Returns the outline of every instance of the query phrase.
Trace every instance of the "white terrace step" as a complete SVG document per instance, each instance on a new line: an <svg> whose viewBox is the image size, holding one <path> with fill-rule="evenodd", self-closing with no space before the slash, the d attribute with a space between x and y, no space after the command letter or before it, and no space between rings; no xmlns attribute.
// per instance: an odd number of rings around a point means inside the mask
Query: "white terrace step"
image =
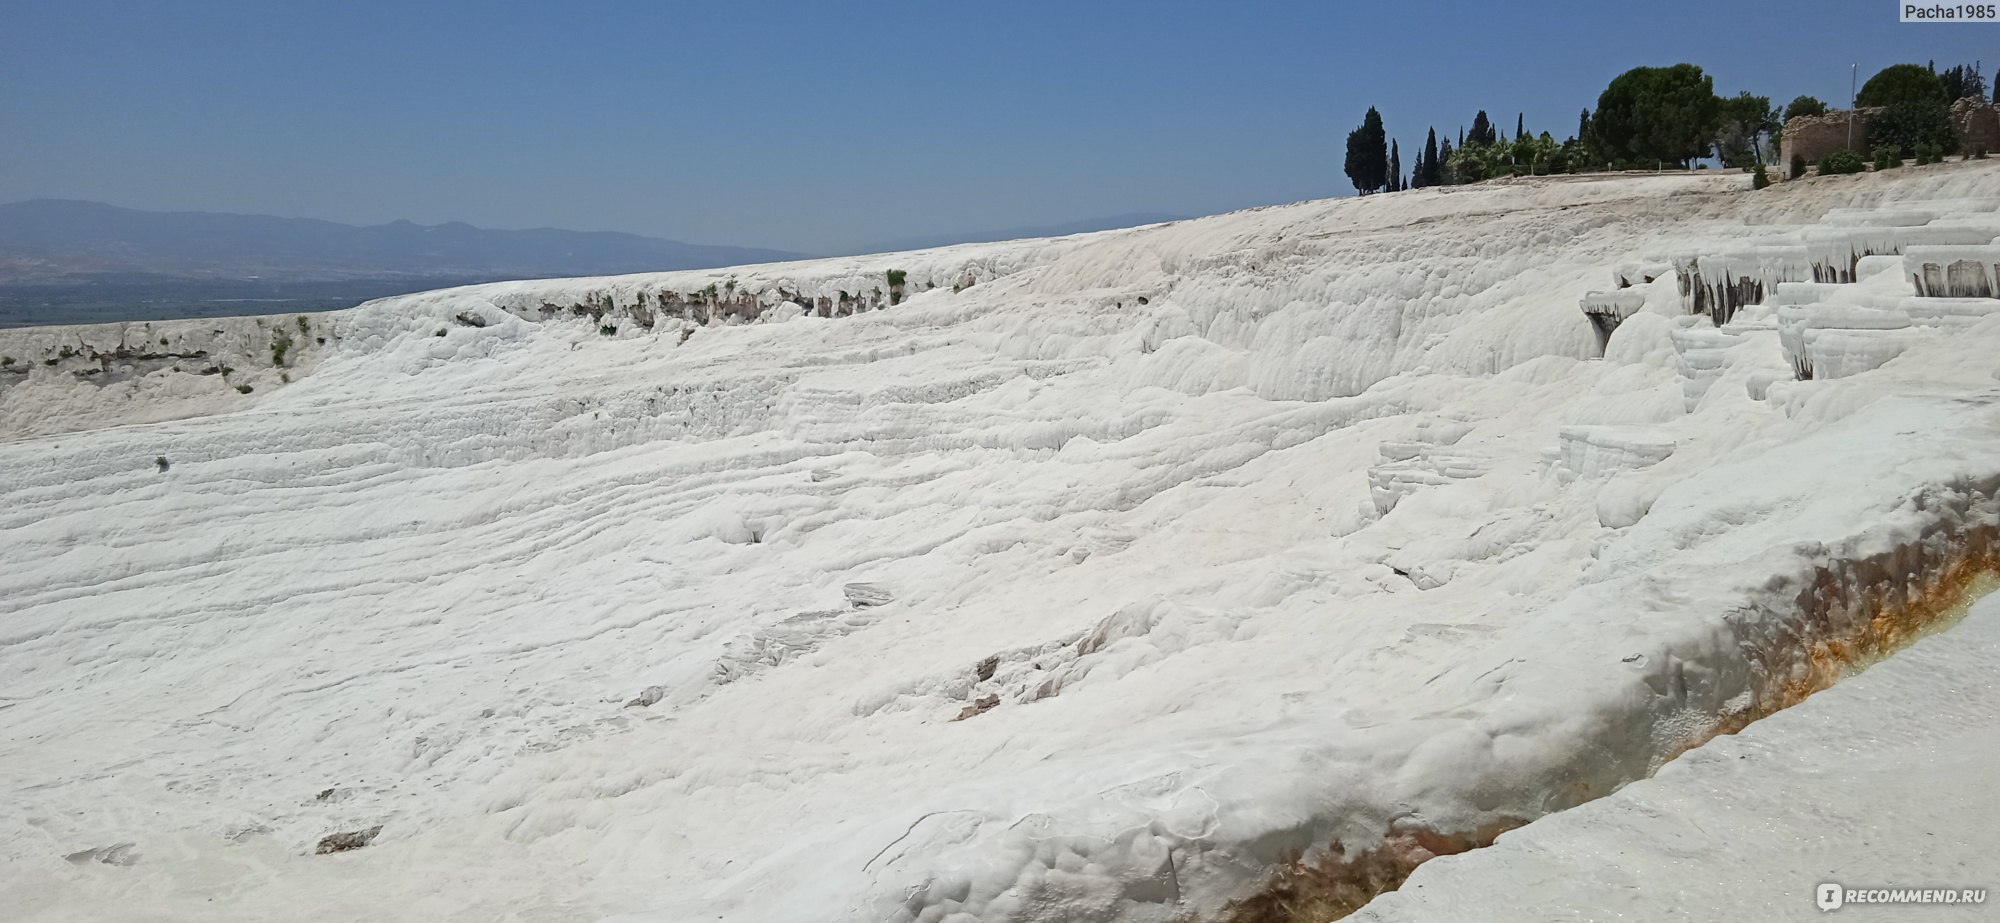
<svg viewBox="0 0 2000 923"><path fill-rule="evenodd" d="M1611 337L1620 324L1628 317L1643 309L1646 299L1645 292L1635 288L1625 288L1613 291L1599 291L1586 293L1580 300L1580 308L1591 321L1596 338L1596 351L1599 356L1603 355Z"/></svg>
<svg viewBox="0 0 2000 923"><path fill-rule="evenodd" d="M1475 478L1488 472L1490 464L1486 459L1449 448L1471 430L1470 424L1455 420L1431 421L1421 428L1414 439L1385 441L1377 447L1383 462L1367 470L1371 499L1378 515L1386 515L1405 497L1425 487L1449 483L1453 480Z"/></svg>
<svg viewBox="0 0 2000 923"><path fill-rule="evenodd" d="M1967 217L1944 219L1918 227L1876 226L1840 228L1808 228L1802 235L1815 280L1825 282L1856 282L1856 264L1861 258L1873 255L1900 255L1910 247L1948 245L1985 245L2000 237L2000 219L1986 216L1978 219Z"/></svg>
<svg viewBox="0 0 2000 923"><path fill-rule="evenodd" d="M1986 245L1928 246L1907 248L1903 256L1903 271L1910 278L1917 295L1926 297L1991 298L2000 295L2000 285L1996 285L1996 265L2000 265L2000 245Z"/></svg>
<svg viewBox="0 0 2000 923"><path fill-rule="evenodd" d="M1806 245L1795 243L1774 243L1747 246L1715 253L1684 257L1675 263L1686 313L1706 315L1717 327L1726 324L1738 309L1746 305L1761 303L1777 285L1788 282L1816 281L1811 255Z"/></svg>
<svg viewBox="0 0 2000 923"><path fill-rule="evenodd" d="M1644 259L1622 262L1613 269L1613 286L1617 289L1627 289L1651 283L1657 279L1674 274L1674 265L1671 260L1653 259Z"/></svg>
<svg viewBox="0 0 2000 923"><path fill-rule="evenodd" d="M1717 329L1704 314L1676 318L1676 327L1670 335L1676 352L1686 411L1692 412L1723 372L1726 362L1724 353L1742 341L1743 331L1736 329Z"/></svg>
<svg viewBox="0 0 2000 923"><path fill-rule="evenodd" d="M1559 479L1564 482L1609 476L1620 471L1649 467L1672 455L1677 444L1674 438L1658 428L1632 425L1572 425L1560 428L1556 471Z"/></svg>
<svg viewBox="0 0 2000 923"><path fill-rule="evenodd" d="M1777 309L1780 344L1798 380L1846 378L1879 367L1899 355L1920 334L1912 329L1911 316L1903 311L1844 304L1783 305Z"/></svg>

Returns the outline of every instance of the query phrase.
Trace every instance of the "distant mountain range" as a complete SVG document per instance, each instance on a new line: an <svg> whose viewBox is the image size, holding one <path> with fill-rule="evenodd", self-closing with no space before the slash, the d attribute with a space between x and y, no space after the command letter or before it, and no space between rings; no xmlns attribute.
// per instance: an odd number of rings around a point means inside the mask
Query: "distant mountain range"
<svg viewBox="0 0 2000 923"><path fill-rule="evenodd" d="M929 235L882 242L853 251L857 253L873 253L923 249L963 243L977 243L1058 236L1124 228L1184 219L1189 216L1155 213L1132 213L1054 225L1032 226L982 232Z"/></svg>
<svg viewBox="0 0 2000 923"><path fill-rule="evenodd" d="M153 212L79 200L40 199L0 205L0 285L31 285L256 279L268 282L317 282L410 279L517 279L703 268L807 258L806 254L759 248L695 244L617 232L585 232L555 229L489 230L458 222L429 226L403 221L364 227L314 219L201 212ZM1185 216L1151 213L1134 213L1059 224L974 232L944 233L880 242L851 252L872 253L1081 233L1176 220Z"/></svg>
<svg viewBox="0 0 2000 923"><path fill-rule="evenodd" d="M132 278L196 280L260 278L266 280L299 281L412 278L507 279L701 268L796 259L804 255L776 250L694 244L616 232L583 232L551 229L487 230L456 222L427 227L404 220L365 228L322 220L198 212L150 212L85 201L44 199L0 205L0 284L52 284Z"/></svg>
<svg viewBox="0 0 2000 923"><path fill-rule="evenodd" d="M458 222L426 227L407 221L363 227L320 220L199 212L150 212L85 201L44 199L0 204L0 327L335 310L380 297L485 281L705 268L806 258L804 254L765 249L693 244L623 233L556 230L486 230ZM1174 220L1179 216L1139 213L1055 225L927 236L880 243L853 253L872 253L1088 232Z"/></svg>

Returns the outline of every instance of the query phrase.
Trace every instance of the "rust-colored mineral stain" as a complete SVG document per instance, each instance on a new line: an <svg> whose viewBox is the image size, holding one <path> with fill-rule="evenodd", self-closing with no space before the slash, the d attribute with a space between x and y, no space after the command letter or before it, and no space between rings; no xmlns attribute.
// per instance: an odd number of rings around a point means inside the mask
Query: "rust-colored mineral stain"
<svg viewBox="0 0 2000 923"><path fill-rule="evenodd" d="M1278 868L1262 891L1231 904L1222 918L1223 923L1325 923L1351 914L1377 895L1397 888L1421 863L1442 855L1452 855L1490 845L1500 834L1526 824L1526 819L1506 818L1465 834L1446 834L1415 825L1395 827L1378 847L1349 855L1338 841L1311 862L1295 854Z"/></svg>
<svg viewBox="0 0 2000 923"><path fill-rule="evenodd" d="M1812 583L1798 598L1804 632L1797 647L1786 645L1765 653L1766 676L1780 679L1758 692L1755 718L1790 707L1851 673L1956 620L1970 601L1989 591L2000 569L2000 545L1993 525L1967 529L1939 551L1930 553L1913 544L1865 560L1833 562L1816 570ZM1794 666L1783 663L1787 654L1800 658Z"/></svg>
<svg viewBox="0 0 2000 923"><path fill-rule="evenodd" d="M1713 727L1674 753L1675 757L1717 736L1736 733L1754 721L1795 704L1923 636L1957 620L1975 599L2000 586L2000 528L1983 525L1963 530L1931 546L1916 542L1866 559L1834 561L1816 569L1797 599L1796 617L1768 648L1749 652L1763 678L1749 710L1717 717ZM1377 895L1397 888L1424 860L1489 846L1499 834L1527 823L1529 819L1509 818L1466 833L1445 833L1417 827L1393 828L1377 848L1351 853L1338 841L1310 860L1294 854L1275 870L1261 891L1231 903L1220 918L1221 923L1325 923L1350 915ZM1585 785L1577 803L1594 797Z"/></svg>

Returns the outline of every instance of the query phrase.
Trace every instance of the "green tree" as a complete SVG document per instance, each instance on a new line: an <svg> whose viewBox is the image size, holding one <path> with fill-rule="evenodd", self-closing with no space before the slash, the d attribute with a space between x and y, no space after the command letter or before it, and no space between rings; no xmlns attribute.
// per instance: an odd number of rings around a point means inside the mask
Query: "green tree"
<svg viewBox="0 0 2000 923"><path fill-rule="evenodd" d="M1494 144L1497 140L1497 134L1484 110L1480 110L1476 115L1468 136L1461 141L1461 149L1468 147Z"/></svg>
<svg viewBox="0 0 2000 923"><path fill-rule="evenodd" d="M1392 139L1390 143L1390 152L1387 167L1387 182L1389 191L1402 191L1403 185L1399 146L1397 141Z"/></svg>
<svg viewBox="0 0 2000 923"><path fill-rule="evenodd" d="M1887 106L1902 102L1934 102L1948 103L1945 86L1935 73L1923 66L1914 64L1898 64L1884 68L1864 83L1856 98L1856 104L1863 107Z"/></svg>
<svg viewBox="0 0 2000 923"><path fill-rule="evenodd" d="M1563 148L1547 131L1537 135L1519 135L1513 143L1515 164L1519 170L1530 175L1547 175L1566 171Z"/></svg>
<svg viewBox="0 0 2000 923"><path fill-rule="evenodd" d="M1479 182L1489 176L1490 165L1488 154L1491 149L1491 145L1473 145L1469 145L1454 150L1446 163L1455 184L1466 184Z"/></svg>
<svg viewBox="0 0 2000 923"><path fill-rule="evenodd" d="M1563 142L1564 161L1569 172L1579 172L1596 167L1599 161L1593 142L1592 114L1590 109L1585 108L1580 111L1577 134Z"/></svg>
<svg viewBox="0 0 2000 923"><path fill-rule="evenodd" d="M1962 98L1984 99L1986 91L1985 79L1980 72L1980 62L1976 62L1972 65L1956 65L1940 73L1939 77L1949 102Z"/></svg>
<svg viewBox="0 0 2000 923"><path fill-rule="evenodd" d="M1561 147L1561 161L1566 172L1577 173L1595 168L1599 165L1588 141L1581 138L1573 137L1564 141Z"/></svg>
<svg viewBox="0 0 2000 923"><path fill-rule="evenodd" d="M1614 78L1599 98L1592 124L1593 134L1606 153L1616 159L1647 165L1658 162L1674 162L1688 165L1705 153L1718 123L1718 103L1711 78L1695 65L1683 63L1667 67L1636 67Z"/></svg>
<svg viewBox="0 0 2000 923"><path fill-rule="evenodd" d="M1828 110L1827 105L1822 101L1808 95L1802 95L1797 97L1787 105L1783 113L1783 120L1788 122L1794 118L1806 116L1815 116L1824 115Z"/></svg>
<svg viewBox="0 0 2000 923"><path fill-rule="evenodd" d="M1441 165L1438 160L1439 152L1435 129L1433 128L1428 132L1425 145L1420 156L1420 167L1421 181L1418 185L1433 186L1440 184Z"/></svg>
<svg viewBox="0 0 2000 923"><path fill-rule="evenodd" d="M1365 195L1382 189L1387 183L1387 140L1382 120L1376 109L1371 106L1365 115L1362 125L1350 132L1347 138L1345 173L1359 193Z"/></svg>
<svg viewBox="0 0 2000 923"><path fill-rule="evenodd" d="M1451 167L1454 151L1451 140L1447 138L1439 143L1439 159L1436 167L1438 179L1438 185L1451 185L1459 182Z"/></svg>
<svg viewBox="0 0 2000 923"><path fill-rule="evenodd" d="M1957 130L1947 106L1936 100L1901 102L1889 105L1870 119L1868 133L1871 143L1891 148L1901 156L1912 156L1919 145L1933 146L1946 153L1956 151L1958 146Z"/></svg>
<svg viewBox="0 0 2000 923"><path fill-rule="evenodd" d="M1716 154L1725 166L1740 168L1764 164L1763 150L1765 140L1781 131L1779 112L1771 106L1769 97L1756 96L1745 91L1732 98L1720 100L1718 104L1719 124L1715 139Z"/></svg>

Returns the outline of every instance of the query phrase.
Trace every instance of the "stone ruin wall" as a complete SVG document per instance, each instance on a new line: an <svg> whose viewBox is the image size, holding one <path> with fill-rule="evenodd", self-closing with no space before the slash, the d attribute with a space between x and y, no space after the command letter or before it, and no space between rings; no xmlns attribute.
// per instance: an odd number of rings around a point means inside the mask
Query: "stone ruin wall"
<svg viewBox="0 0 2000 923"><path fill-rule="evenodd" d="M1851 110L1833 110L1821 116L1800 116L1786 122L1781 137L1779 168L1782 173L1796 154L1803 156L1807 163L1816 164L1827 154L1849 147L1849 116L1853 116L1852 148L1866 155L1869 150L1868 129L1870 118L1881 111L1879 107ZM1951 111L1960 139L1960 153L2000 152L2000 110L1984 99L1964 98L1952 103Z"/></svg>
<svg viewBox="0 0 2000 923"><path fill-rule="evenodd" d="M1952 109L1953 118L1960 136L1961 153L2000 152L2000 111L1991 103L1981 99L1965 98L1954 102Z"/></svg>
<svg viewBox="0 0 2000 923"><path fill-rule="evenodd" d="M1786 122L1781 137L1779 166L1782 171L1791 163L1795 155L1803 156L1807 164L1816 164L1826 155L1849 147L1849 118L1853 117L1852 148L1866 152L1869 117L1880 110L1873 107L1855 110L1834 110L1820 116L1799 116Z"/></svg>

